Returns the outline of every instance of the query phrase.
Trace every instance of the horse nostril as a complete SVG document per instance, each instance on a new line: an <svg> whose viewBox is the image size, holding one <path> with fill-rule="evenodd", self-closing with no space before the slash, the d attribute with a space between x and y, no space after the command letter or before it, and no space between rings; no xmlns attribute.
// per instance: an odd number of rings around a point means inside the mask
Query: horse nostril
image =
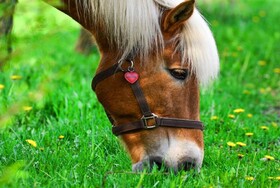
<svg viewBox="0 0 280 188"><path fill-rule="evenodd" d="M163 166L163 159L161 157L157 156L153 156L149 158L149 165L150 169L154 169L153 168L155 165L159 171Z"/></svg>
<svg viewBox="0 0 280 188"><path fill-rule="evenodd" d="M178 169L181 170L188 171L195 168L196 166L195 162L183 161L185 162L183 162L178 165Z"/></svg>

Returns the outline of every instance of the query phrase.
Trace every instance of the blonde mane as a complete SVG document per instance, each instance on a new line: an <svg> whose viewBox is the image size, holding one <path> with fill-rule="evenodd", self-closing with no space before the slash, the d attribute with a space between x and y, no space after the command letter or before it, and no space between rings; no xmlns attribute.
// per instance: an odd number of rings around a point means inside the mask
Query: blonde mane
<svg viewBox="0 0 280 188"><path fill-rule="evenodd" d="M160 20L163 10L173 8L185 0L102 0L75 0L79 3L83 5L83 9L86 10L86 15L92 15L92 20L98 22L102 21L106 28L106 33L110 42L117 45L121 52L123 58L127 57L130 53L135 52L142 57L146 57L150 52L151 50L155 49L155 43L157 49L162 49L164 44L160 24ZM216 45L212 34L207 24L196 8L193 14L186 23L182 31L178 36L179 44L176 49L183 54L182 62L190 62L191 64L192 70L196 75L200 83L205 84L217 76L219 69L219 59Z"/></svg>

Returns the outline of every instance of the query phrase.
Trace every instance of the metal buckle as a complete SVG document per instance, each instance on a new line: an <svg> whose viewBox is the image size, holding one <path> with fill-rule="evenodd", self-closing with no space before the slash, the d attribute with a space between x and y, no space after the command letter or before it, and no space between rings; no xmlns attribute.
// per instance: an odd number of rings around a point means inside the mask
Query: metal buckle
<svg viewBox="0 0 280 188"><path fill-rule="evenodd" d="M147 129L151 129L157 127L157 124L156 119L158 116L152 113L151 116L144 116L140 119L143 121L144 128ZM149 123L152 119L154 121L153 124L149 125Z"/></svg>

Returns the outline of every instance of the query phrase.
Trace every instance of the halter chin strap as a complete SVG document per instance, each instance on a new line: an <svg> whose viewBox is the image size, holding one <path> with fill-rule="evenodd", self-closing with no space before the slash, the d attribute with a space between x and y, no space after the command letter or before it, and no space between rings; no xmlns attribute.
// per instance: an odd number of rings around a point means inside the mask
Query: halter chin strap
<svg viewBox="0 0 280 188"><path fill-rule="evenodd" d="M173 118L163 117L159 117L153 113L151 111L144 95L141 88L137 76L137 80L127 81L130 85L138 103L141 110L143 116L140 120L133 122L125 124L120 125L116 125L110 115L106 112L108 118L111 122L113 124L112 131L116 136L127 133L135 131L145 130L152 129L159 127L168 127L179 128L196 129L203 130L204 128L203 123L199 121L193 120ZM127 71L124 70L119 63L114 65L107 69L99 73L93 78L92 83L92 88L94 91L98 83L111 76L118 72L131 73L138 74L134 72L133 65L133 61L127 61L131 63Z"/></svg>

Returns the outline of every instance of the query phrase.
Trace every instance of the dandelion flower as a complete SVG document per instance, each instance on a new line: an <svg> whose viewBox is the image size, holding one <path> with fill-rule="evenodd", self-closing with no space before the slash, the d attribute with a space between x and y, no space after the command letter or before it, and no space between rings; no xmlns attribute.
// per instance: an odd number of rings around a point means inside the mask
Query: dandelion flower
<svg viewBox="0 0 280 188"><path fill-rule="evenodd" d="M261 17L265 17L266 16L266 12L264 10L260 10L262 11L259 11L259 16Z"/></svg>
<svg viewBox="0 0 280 188"><path fill-rule="evenodd" d="M276 68L272 71L274 71L274 73L280 74L280 68Z"/></svg>
<svg viewBox="0 0 280 188"><path fill-rule="evenodd" d="M245 110L241 108L237 108L239 109L236 109L232 112L237 113L241 113L245 112Z"/></svg>
<svg viewBox="0 0 280 188"><path fill-rule="evenodd" d="M238 53L234 52L232 52L231 56L233 57L237 57L238 55Z"/></svg>
<svg viewBox="0 0 280 188"><path fill-rule="evenodd" d="M252 19L252 20L254 23L258 23L260 20L261 19L257 16L254 16Z"/></svg>
<svg viewBox="0 0 280 188"><path fill-rule="evenodd" d="M250 176L246 176L245 179L249 181L251 181L255 180L255 178Z"/></svg>
<svg viewBox="0 0 280 188"><path fill-rule="evenodd" d="M228 117L232 119L236 118L235 117L235 115L231 114L229 114Z"/></svg>
<svg viewBox="0 0 280 188"><path fill-rule="evenodd" d="M213 20L212 23L213 26L218 26L219 24L219 22L217 20Z"/></svg>
<svg viewBox="0 0 280 188"><path fill-rule="evenodd" d="M31 146L36 147L37 147L37 144L34 140L28 139L25 141L31 145Z"/></svg>
<svg viewBox="0 0 280 188"><path fill-rule="evenodd" d="M27 112L32 110L32 107L30 106L25 106L24 105L23 110Z"/></svg>
<svg viewBox="0 0 280 188"><path fill-rule="evenodd" d="M261 94L266 94L267 92L265 88L260 88L259 91Z"/></svg>
<svg viewBox="0 0 280 188"><path fill-rule="evenodd" d="M270 129L266 126L261 126L260 128L263 130L268 130Z"/></svg>
<svg viewBox="0 0 280 188"><path fill-rule="evenodd" d="M240 158L240 159L244 157L244 154L238 154L238 158Z"/></svg>
<svg viewBox="0 0 280 188"><path fill-rule="evenodd" d="M248 114L247 115L248 118L252 118L254 116L250 113Z"/></svg>
<svg viewBox="0 0 280 188"><path fill-rule="evenodd" d="M236 142L236 145L243 147L247 145L246 144L242 142Z"/></svg>
<svg viewBox="0 0 280 188"><path fill-rule="evenodd" d="M253 133L251 132L246 133L244 134L249 137L253 136Z"/></svg>
<svg viewBox="0 0 280 188"><path fill-rule="evenodd" d="M267 61L261 60L259 61L258 62L259 66L264 66L268 63L265 62Z"/></svg>
<svg viewBox="0 0 280 188"><path fill-rule="evenodd" d="M20 80L22 77L18 75L12 75L10 78L13 80Z"/></svg>
<svg viewBox="0 0 280 188"><path fill-rule="evenodd" d="M237 145L235 143L231 142L227 142L227 145L231 147L235 147Z"/></svg>
<svg viewBox="0 0 280 188"><path fill-rule="evenodd" d="M66 136L61 135L57 138L62 139Z"/></svg>
<svg viewBox="0 0 280 188"><path fill-rule="evenodd" d="M209 119L214 120L218 120L220 118L217 116L213 116Z"/></svg>
<svg viewBox="0 0 280 188"><path fill-rule="evenodd" d="M242 46L238 46L237 49L239 51L243 51L243 47Z"/></svg>
<svg viewBox="0 0 280 188"><path fill-rule="evenodd" d="M230 55L229 54L227 51L225 51L222 53L222 57L226 57Z"/></svg>
<svg viewBox="0 0 280 188"><path fill-rule="evenodd" d="M6 87L2 84L0 84L0 90L4 89Z"/></svg>
<svg viewBox="0 0 280 188"><path fill-rule="evenodd" d="M267 155L266 154L264 158L268 160L275 160L275 158L271 156Z"/></svg>
<svg viewBox="0 0 280 188"><path fill-rule="evenodd" d="M277 123L276 122L272 122L271 125L276 128L278 127Z"/></svg>
<svg viewBox="0 0 280 188"><path fill-rule="evenodd" d="M243 90L243 94L248 95L252 93L248 90Z"/></svg>
<svg viewBox="0 0 280 188"><path fill-rule="evenodd" d="M280 176L276 177L268 177L269 180L280 180Z"/></svg>

